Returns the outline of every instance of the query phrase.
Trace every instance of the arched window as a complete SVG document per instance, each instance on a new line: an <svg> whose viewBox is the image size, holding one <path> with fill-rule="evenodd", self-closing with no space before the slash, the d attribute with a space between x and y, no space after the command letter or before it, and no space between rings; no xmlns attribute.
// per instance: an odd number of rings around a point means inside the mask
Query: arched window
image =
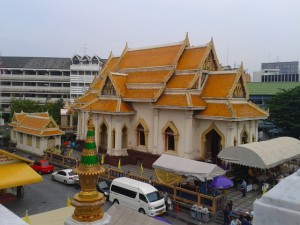
<svg viewBox="0 0 300 225"><path fill-rule="evenodd" d="M165 131L165 150L168 151L168 150L175 151L175 136L173 131L169 126Z"/></svg>
<svg viewBox="0 0 300 225"><path fill-rule="evenodd" d="M122 130L122 148L127 148L127 128L125 125Z"/></svg>
<svg viewBox="0 0 300 225"><path fill-rule="evenodd" d="M241 137L241 143L244 144L248 143L248 134L244 131Z"/></svg>
<svg viewBox="0 0 300 225"><path fill-rule="evenodd" d="M139 145L145 146L145 132L144 128L142 124L139 124L137 127L137 146L141 146Z"/></svg>
<svg viewBox="0 0 300 225"><path fill-rule="evenodd" d="M112 147L114 150L115 146L115 129L113 129L112 132Z"/></svg>

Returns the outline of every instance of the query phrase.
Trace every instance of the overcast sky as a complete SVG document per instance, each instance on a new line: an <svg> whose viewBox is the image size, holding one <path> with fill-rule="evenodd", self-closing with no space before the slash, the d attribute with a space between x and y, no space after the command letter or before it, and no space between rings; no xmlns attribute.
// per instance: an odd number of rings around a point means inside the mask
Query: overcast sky
<svg viewBox="0 0 300 225"><path fill-rule="evenodd" d="M245 68L251 73L260 69L260 62L289 61L300 61L300 0L159 0L70 0L0 0L0 55L5 56L33 56L56 57L72 57L75 53L83 55L85 43L87 55L97 55L103 58L107 58L111 50L114 55L120 55L126 43L131 48L172 43L182 41L188 31L191 45L199 45L206 44L213 37L219 61L224 65L228 64L232 66L239 65L242 60Z"/></svg>

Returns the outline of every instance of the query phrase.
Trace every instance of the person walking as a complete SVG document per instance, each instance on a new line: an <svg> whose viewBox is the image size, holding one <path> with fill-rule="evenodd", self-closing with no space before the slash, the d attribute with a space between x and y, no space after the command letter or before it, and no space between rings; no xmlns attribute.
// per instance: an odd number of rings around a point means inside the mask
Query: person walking
<svg viewBox="0 0 300 225"><path fill-rule="evenodd" d="M247 189L247 185L245 180L243 179L241 184L242 196L243 197L247 196L246 195Z"/></svg>
<svg viewBox="0 0 300 225"><path fill-rule="evenodd" d="M229 213L230 213L228 204L226 204L226 206L223 211L224 220L223 221L223 225L229 225L230 223L230 217Z"/></svg>

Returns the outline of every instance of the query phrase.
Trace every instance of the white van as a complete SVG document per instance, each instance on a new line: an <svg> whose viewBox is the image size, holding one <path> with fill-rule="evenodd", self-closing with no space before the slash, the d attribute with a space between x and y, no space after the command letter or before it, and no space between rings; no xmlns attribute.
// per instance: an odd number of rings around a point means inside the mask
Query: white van
<svg viewBox="0 0 300 225"><path fill-rule="evenodd" d="M111 202L123 205L142 213L146 214L150 216L154 216L162 214L166 211L166 208L164 199L161 195L156 188L149 184L132 179L125 177L121 177L113 180L110 187L110 194L109 198L110 202Z"/></svg>

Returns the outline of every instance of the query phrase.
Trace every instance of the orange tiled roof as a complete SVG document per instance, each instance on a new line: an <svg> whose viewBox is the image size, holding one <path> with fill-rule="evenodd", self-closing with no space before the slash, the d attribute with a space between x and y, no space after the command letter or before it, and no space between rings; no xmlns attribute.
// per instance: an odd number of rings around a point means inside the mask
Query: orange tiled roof
<svg viewBox="0 0 300 225"><path fill-rule="evenodd" d="M191 95L193 94L190 95L191 101L192 106L197 107L204 107L206 106L206 102L198 95Z"/></svg>
<svg viewBox="0 0 300 225"><path fill-rule="evenodd" d="M243 103L234 103L228 102L227 104L225 103L207 103L207 108L199 113L198 116L213 117L234 118L266 118L268 115L268 113L247 102Z"/></svg>
<svg viewBox="0 0 300 225"><path fill-rule="evenodd" d="M33 135L38 136L43 136L60 135L64 134L64 132L60 130L54 120L50 117L48 113L27 113L29 114L24 113L24 118L20 123L15 126L14 125L14 130L19 132ZM50 122L54 125L50 128L47 127Z"/></svg>
<svg viewBox="0 0 300 225"><path fill-rule="evenodd" d="M45 136L60 135L64 134L64 132L60 130L46 130L42 132L43 137L45 134Z"/></svg>
<svg viewBox="0 0 300 225"><path fill-rule="evenodd" d="M16 131L23 133L30 134L35 136L39 136L41 135L41 131L39 130L32 129L30 128L20 127L16 127L15 130Z"/></svg>
<svg viewBox="0 0 300 225"><path fill-rule="evenodd" d="M235 73L229 74L225 73L223 74L209 74L203 90L201 96L203 97L207 97L226 98L229 94L231 89L237 76L237 74Z"/></svg>
<svg viewBox="0 0 300 225"><path fill-rule="evenodd" d="M206 104L201 98L199 95L192 95L188 93L186 94L164 94L160 97L156 103L156 106L169 106L180 107L203 108L207 105Z"/></svg>
<svg viewBox="0 0 300 225"><path fill-rule="evenodd" d="M93 89L100 89L100 88L102 84L103 79L99 77L98 77L93 81L95 82L91 83L90 88Z"/></svg>
<svg viewBox="0 0 300 225"><path fill-rule="evenodd" d="M95 93L89 92L91 93L87 93L83 95L76 99L75 100L76 103L87 103L95 99L97 99L98 94L96 93Z"/></svg>
<svg viewBox="0 0 300 225"><path fill-rule="evenodd" d="M157 106L178 106L187 107L189 106L186 94L163 94L158 100L156 103Z"/></svg>
<svg viewBox="0 0 300 225"><path fill-rule="evenodd" d="M143 99L154 99L156 95L161 90L159 89L127 89L125 93L124 98L128 98Z"/></svg>
<svg viewBox="0 0 300 225"><path fill-rule="evenodd" d="M207 108L199 113L198 115L202 116L217 117L224 117L229 118L227 117L232 117L232 112L231 114L230 110L226 104L224 103L218 104L220 103L207 103Z"/></svg>
<svg viewBox="0 0 300 225"><path fill-rule="evenodd" d="M112 57L107 63L107 65L101 70L101 74L106 74L108 72L113 72L115 71L115 67L119 59L119 57Z"/></svg>
<svg viewBox="0 0 300 225"><path fill-rule="evenodd" d="M109 112L115 113L116 112L123 113L134 112L134 110L124 102L122 101L119 102L117 99L113 100L105 99L99 99L83 107L83 109L88 110L94 111Z"/></svg>
<svg viewBox="0 0 300 225"><path fill-rule="evenodd" d="M163 83L170 71L168 70L164 70L162 71L155 71L137 72L129 72L128 74L127 83Z"/></svg>
<svg viewBox="0 0 300 225"><path fill-rule="evenodd" d="M253 104L251 104L247 102L247 103L232 104L233 109L235 110L237 118L238 117L244 118L259 117L267 117L268 115L268 113L267 112L263 110L258 108L258 107Z"/></svg>
<svg viewBox="0 0 300 225"><path fill-rule="evenodd" d="M131 50L127 51L121 60L118 66L119 69L128 68L149 67L155 66L159 66L172 65L176 59L177 56L180 50L181 50L182 44L178 44L178 45L159 47L145 49L137 50Z"/></svg>
<svg viewBox="0 0 300 225"><path fill-rule="evenodd" d="M188 87L193 79L196 75L194 74L190 74L188 75L173 75L169 81L168 82L166 86L168 88L188 88Z"/></svg>
<svg viewBox="0 0 300 225"><path fill-rule="evenodd" d="M41 129L45 128L45 127L49 122L49 116L48 118L42 117L30 116L26 116L20 124L20 126L25 127L30 127L36 129Z"/></svg>
<svg viewBox="0 0 300 225"><path fill-rule="evenodd" d="M58 129L52 130L37 130L29 128L23 127L18 127L14 129L18 132L29 134L35 136L45 136L60 135L64 134L64 132Z"/></svg>
<svg viewBox="0 0 300 225"><path fill-rule="evenodd" d="M197 69L204 55L207 50L207 46L204 47L194 48L189 49L185 49L181 57L180 58L176 68L176 70L196 69Z"/></svg>
<svg viewBox="0 0 300 225"><path fill-rule="evenodd" d="M112 74L111 76L113 80L113 81L116 85L119 90L121 95L124 95L126 89L125 84L127 77L128 76L116 75Z"/></svg>
<svg viewBox="0 0 300 225"><path fill-rule="evenodd" d="M26 114L24 113L15 113L15 117L17 121L18 122L22 121L26 116Z"/></svg>

